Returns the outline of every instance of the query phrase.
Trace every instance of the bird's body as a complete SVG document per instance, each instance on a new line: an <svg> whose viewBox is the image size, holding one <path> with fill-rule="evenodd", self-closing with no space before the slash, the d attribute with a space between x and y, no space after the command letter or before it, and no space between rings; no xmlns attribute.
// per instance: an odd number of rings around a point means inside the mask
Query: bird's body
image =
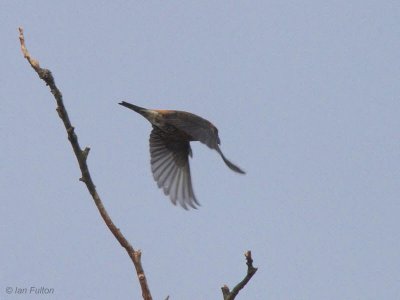
<svg viewBox="0 0 400 300"><path fill-rule="evenodd" d="M220 141L217 128L212 123L207 120L189 112L170 110L158 110L146 109L123 101L119 104L135 111L147 119L152 125L153 129L150 135L150 143L151 165L154 178L159 188L163 188L165 194L170 196L171 201L175 204L178 202L183 208L187 209L188 205L195 209L199 204L194 194L191 181L190 169L188 157L192 155L190 144L191 141L199 141L205 144L210 148L216 150L220 155L229 168L238 173L244 174L244 171L232 163L224 156L219 147Z"/></svg>

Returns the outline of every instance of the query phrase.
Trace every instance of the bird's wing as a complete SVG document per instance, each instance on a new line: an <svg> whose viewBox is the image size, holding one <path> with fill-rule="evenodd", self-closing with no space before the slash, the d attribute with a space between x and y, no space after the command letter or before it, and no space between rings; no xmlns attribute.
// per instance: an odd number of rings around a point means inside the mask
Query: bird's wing
<svg viewBox="0 0 400 300"><path fill-rule="evenodd" d="M205 144L210 148L215 150L219 153L226 164L230 169L236 172L241 174L245 174L245 172L226 158L219 147L220 141L218 134L218 130L211 122L196 115L186 112L177 111L173 111L165 115L167 122L175 127L179 130L183 131L193 139L201 142Z"/></svg>
<svg viewBox="0 0 400 300"><path fill-rule="evenodd" d="M154 179L157 183L158 187L163 189L165 195L169 195L172 202L175 206L178 202L183 208L188 209L188 206L195 208L200 205L197 201L194 194L192 186L189 162L188 157L191 152L189 141L180 141L154 126L150 136L150 141L151 167Z"/></svg>
<svg viewBox="0 0 400 300"><path fill-rule="evenodd" d="M188 135L195 141L199 141L205 144L212 149L217 149L217 145L219 145L220 141L217 128L209 121L191 113L178 111L174 111L169 113L164 116L168 123L172 125L178 129L184 132Z"/></svg>

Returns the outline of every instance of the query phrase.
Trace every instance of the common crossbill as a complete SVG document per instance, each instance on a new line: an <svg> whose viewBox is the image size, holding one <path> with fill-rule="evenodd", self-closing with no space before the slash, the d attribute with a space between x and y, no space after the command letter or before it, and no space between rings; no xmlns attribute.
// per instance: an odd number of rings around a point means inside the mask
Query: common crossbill
<svg viewBox="0 0 400 300"><path fill-rule="evenodd" d="M149 141L150 145L151 165L153 176L159 188L163 189L165 195L169 196L175 206L178 202L185 210L189 207L196 208L200 205L194 194L191 179L189 160L189 156L192 157L192 151L190 145L190 141L199 141L218 152L228 167L232 170L241 174L245 174L245 172L226 158L219 147L220 143L220 139L218 135L218 130L212 123L207 120L189 112L170 110L156 110L143 108L123 101L119 104L132 110L140 114L144 117L151 123L153 128L151 132Z"/></svg>

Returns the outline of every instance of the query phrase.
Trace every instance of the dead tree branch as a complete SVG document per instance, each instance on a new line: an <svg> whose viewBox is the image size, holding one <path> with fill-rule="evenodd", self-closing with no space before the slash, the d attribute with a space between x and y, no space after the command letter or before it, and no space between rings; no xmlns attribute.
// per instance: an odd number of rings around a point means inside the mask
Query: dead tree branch
<svg viewBox="0 0 400 300"><path fill-rule="evenodd" d="M55 99L57 104L57 112L63 123L68 135L68 139L70 142L78 162L81 172L81 176L80 181L84 182L96 205L104 221L109 229L122 246L126 250L132 261L136 270L137 276L139 280L142 292L143 299L147 300L151 300L152 298L141 262L141 250L135 250L112 221L105 208L93 182L91 177L87 163L87 159L90 148L86 147L83 151L78 142L78 138L68 116L65 106L64 106L62 94L56 85L51 71L47 69L41 68L39 62L31 56L26 47L25 40L22 28L19 28L19 36L22 53L35 71L46 84L49 88Z"/></svg>
<svg viewBox="0 0 400 300"><path fill-rule="evenodd" d="M257 270L258 269L253 266L253 260L251 255L251 251L248 251L245 253L247 268L248 266L247 273L244 279L235 286L231 292L229 288L226 284L221 288L223 295L223 299L226 300L233 300L238 295L239 291L243 289L250 280Z"/></svg>

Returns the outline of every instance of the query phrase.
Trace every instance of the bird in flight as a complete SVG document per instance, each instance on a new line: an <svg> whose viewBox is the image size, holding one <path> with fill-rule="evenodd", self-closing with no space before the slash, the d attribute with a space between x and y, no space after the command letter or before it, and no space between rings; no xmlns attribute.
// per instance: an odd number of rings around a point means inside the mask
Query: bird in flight
<svg viewBox="0 0 400 300"><path fill-rule="evenodd" d="M232 170L241 174L245 174L245 172L226 158L219 147L220 143L220 139L218 135L218 129L209 121L189 112L170 110L156 110L143 108L124 101L119 104L140 114L144 117L151 123L153 128L149 138L151 162L151 167L154 179L157 183L158 187L163 189L165 195L169 196L175 206L178 202L186 211L189 207L196 208L200 205L194 194L191 179L189 160L189 156L192 157L192 151L190 145L190 141L199 141L218 152L227 166Z"/></svg>

